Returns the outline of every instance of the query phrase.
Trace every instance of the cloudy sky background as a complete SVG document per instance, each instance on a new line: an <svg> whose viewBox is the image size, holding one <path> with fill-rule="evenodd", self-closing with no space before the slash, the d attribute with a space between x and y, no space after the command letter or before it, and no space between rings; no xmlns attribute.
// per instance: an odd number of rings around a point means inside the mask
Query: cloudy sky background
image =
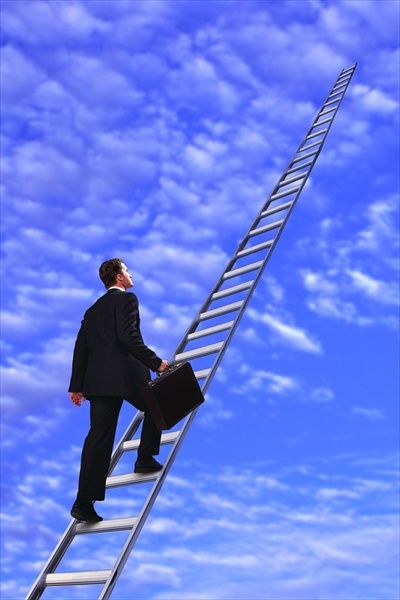
<svg viewBox="0 0 400 600"><path fill-rule="evenodd" d="M399 4L393 0L215 1L2 0L2 150L3 154L2 367L2 597L6 600L22 599L68 523L75 492L81 445L87 430L88 407L74 408L67 396L72 348L83 311L103 292L96 272L103 259L121 255L133 271L146 343L168 359L298 145L341 69L359 64L322 153L228 351L114 593L115 599L390 600L398 598L397 540L398 358L398 133ZM104 534L77 539L59 570L109 569L126 534ZM112 490L98 509L104 517L135 516L148 489L139 486ZM44 598L96 599L96 587L46 590ZM120 434L133 415L130 406L121 412ZM117 471L129 472L135 457L128 454Z"/></svg>

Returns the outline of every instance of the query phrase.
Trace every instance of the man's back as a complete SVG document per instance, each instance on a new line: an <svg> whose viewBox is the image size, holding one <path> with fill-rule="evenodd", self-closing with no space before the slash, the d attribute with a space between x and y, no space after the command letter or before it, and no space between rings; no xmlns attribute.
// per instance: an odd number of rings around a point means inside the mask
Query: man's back
<svg viewBox="0 0 400 600"><path fill-rule="evenodd" d="M86 395L116 395L124 397L135 396L141 393L141 389L150 378L149 368L156 370L159 366L161 361L154 352L145 345L140 330L140 321L137 297L134 294L116 289L111 289L94 303L86 312L78 336L75 348L70 390L79 389Z"/></svg>

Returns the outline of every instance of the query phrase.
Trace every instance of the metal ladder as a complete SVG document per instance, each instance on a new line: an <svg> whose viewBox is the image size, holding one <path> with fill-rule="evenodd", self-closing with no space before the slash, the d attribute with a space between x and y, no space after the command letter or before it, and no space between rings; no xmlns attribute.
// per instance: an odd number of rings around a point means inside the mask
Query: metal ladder
<svg viewBox="0 0 400 600"><path fill-rule="evenodd" d="M356 67L356 63L352 67L342 70L307 133L289 164L239 245L224 271L186 332L170 362L196 361L195 373L205 394L254 290L276 245L302 190L321 151L335 116L343 99ZM172 445L161 472L146 475L131 473L120 475L111 475L119 460L125 452L137 449L140 440L133 438L143 418L143 413L137 412L114 451L111 460L107 488L152 481L154 484L139 514L135 517L106 520L93 524L82 523L72 520L29 592L25 600L37 600L48 586L65 586L85 584L104 584L98 599L104 600L109 598L176 456L196 413L194 410L183 422L182 429L162 434L161 443ZM122 530L130 532L112 569L106 570L64 573L55 571L76 535L116 531ZM231 297L236 301L226 303L225 299ZM203 344L203 338L212 343ZM206 320L210 325L204 326Z"/></svg>

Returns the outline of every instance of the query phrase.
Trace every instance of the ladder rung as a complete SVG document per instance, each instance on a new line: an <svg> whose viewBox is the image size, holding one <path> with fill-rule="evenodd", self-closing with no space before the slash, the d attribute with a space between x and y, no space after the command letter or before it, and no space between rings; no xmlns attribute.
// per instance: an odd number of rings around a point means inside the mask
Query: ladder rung
<svg viewBox="0 0 400 600"><path fill-rule="evenodd" d="M319 116L320 117L330 113L337 110L337 107L332 107L334 108L331 108L327 110L320 113Z"/></svg>
<svg viewBox="0 0 400 600"><path fill-rule="evenodd" d="M208 376L211 370L212 369L205 369L203 370L195 371L194 373L196 378L199 379L206 379Z"/></svg>
<svg viewBox="0 0 400 600"><path fill-rule="evenodd" d="M196 339L222 331L226 330L231 328L235 321L230 321L225 323L213 327L202 329L188 335L187 338L188 342L190 340Z"/></svg>
<svg viewBox="0 0 400 600"><path fill-rule="evenodd" d="M240 309L244 301L244 300L233 303L214 309L205 312L200 314L199 321L204 320L228 313ZM229 271L228 273L233 273L233 271Z"/></svg>
<svg viewBox="0 0 400 600"><path fill-rule="evenodd" d="M324 129L306 136L306 139L309 139L317 136L322 135L328 132L328 129Z"/></svg>
<svg viewBox="0 0 400 600"><path fill-rule="evenodd" d="M87 522L78 523L76 527L76 534L89 533L95 533L117 531L128 530L133 528L136 524L138 520L136 517L129 517L127 518L121 518L105 520L99 522L93 523L85 523Z"/></svg>
<svg viewBox="0 0 400 600"><path fill-rule="evenodd" d="M342 71L341 76L345 73L350 72L354 70L354 64L353 66L346 69Z"/></svg>
<svg viewBox="0 0 400 600"><path fill-rule="evenodd" d="M340 72L339 78L342 77L347 74L349 75L354 69L354 64L353 66L348 68L344 70L342 70L341 74Z"/></svg>
<svg viewBox="0 0 400 600"><path fill-rule="evenodd" d="M243 257L269 247L273 244L274 240L269 240L269 241L252 246L245 249L237 253L237 257Z"/></svg>
<svg viewBox="0 0 400 600"><path fill-rule="evenodd" d="M328 118L328 119L323 120L319 122L316 122L312 127L312 128L317 127L324 124L329 123L331 122L332 118Z"/></svg>
<svg viewBox="0 0 400 600"><path fill-rule="evenodd" d="M304 155L305 156L299 156L298 158L294 158L292 161L292 165L293 164L300 161L310 157L311 156L316 156L314 155L318 154L318 150L314 150L314 151ZM288 171L289 174L292 171ZM304 164L303 167L305 166Z"/></svg>
<svg viewBox="0 0 400 600"><path fill-rule="evenodd" d="M281 226L284 221L284 219L282 219L266 225L255 229L250 231L248 235L249 235L249 237L255 236L260 234L277 228Z"/></svg>
<svg viewBox="0 0 400 600"><path fill-rule="evenodd" d="M336 84L337 85L338 83L342 83L346 80L349 80L350 78L350 73L346 74L341 74L338 78Z"/></svg>
<svg viewBox="0 0 400 600"><path fill-rule="evenodd" d="M298 152L302 152L303 151L308 150L315 147L320 145L322 142L322 140L320 140L318 141L313 143L302 147L298 150Z"/></svg>
<svg viewBox="0 0 400 600"><path fill-rule="evenodd" d="M46 586L68 585L91 584L100 584L106 582L111 573L111 570L103 570L99 571L87 571L81 572L59 573L51 573L46 575L45 582Z"/></svg>
<svg viewBox="0 0 400 600"><path fill-rule="evenodd" d="M279 184L279 188L280 188L294 182L304 178L305 176L306 178L306 173L304 173L280 182ZM318 143L320 143L319 141Z"/></svg>
<svg viewBox="0 0 400 600"><path fill-rule="evenodd" d="M325 103L322 108L326 108L325 107L336 103L339 102L339 99L335 99L337 100L332 100Z"/></svg>
<svg viewBox="0 0 400 600"><path fill-rule="evenodd" d="M344 87L348 84L344 83L340 82L341 83L337 83L333 86L332 90L334 90L336 88Z"/></svg>
<svg viewBox="0 0 400 600"><path fill-rule="evenodd" d="M286 175L288 175L292 173L308 167L312 165L314 161L312 160L304 164L296 167L292 168L286 172ZM316 153L312 153L313 156ZM302 160L305 158L303 157L304 158L300 160ZM320 133L319 131L318 133Z"/></svg>
<svg viewBox="0 0 400 600"><path fill-rule="evenodd" d="M157 471L159 472L145 474L135 473L130 473L122 475L117 475L108 477L106 481L106 488L117 487L137 483L152 481L156 479L162 471Z"/></svg>
<svg viewBox="0 0 400 600"><path fill-rule="evenodd" d="M293 203L293 201L289 201L273 208L262 212L259 217L266 217L286 209L290 208Z"/></svg>
<svg viewBox="0 0 400 600"><path fill-rule="evenodd" d="M327 99L332 98L335 96L339 96L343 94L344 92L342 89L341 91L337 91L330 94L327 98Z"/></svg>
<svg viewBox="0 0 400 600"><path fill-rule="evenodd" d="M291 188L282 192L280 192L271 196L270 199L272 201L277 200L291 194L296 193L300 190L301 186L296 186L298 187ZM310 155L305 155L304 158L308 157Z"/></svg>
<svg viewBox="0 0 400 600"><path fill-rule="evenodd" d="M250 288L254 282L254 280L249 281L232 287L226 288L220 291L213 294L212 293L211 299L214 300L227 296L246 290ZM240 257L240 252L236 255Z"/></svg>
<svg viewBox="0 0 400 600"><path fill-rule="evenodd" d="M217 352L221 349L225 342L218 342L218 343L205 346L185 352L177 354L174 360L176 361L185 360L189 360L194 358L198 358L204 356Z"/></svg>
<svg viewBox="0 0 400 600"><path fill-rule="evenodd" d="M314 150L314 151L304 155L305 156L299 156L299 157L292 160L292 164L293 164L300 161L310 157L311 156L316 156L314 155L318 154L318 150ZM304 168L307 165L303 165ZM290 171L287 172L290 173Z"/></svg>
<svg viewBox="0 0 400 600"><path fill-rule="evenodd" d="M336 85L332 88L332 92L336 90L337 91L338 89L342 89L342 91L344 91L347 85L347 83L341 83L337 85Z"/></svg>
<svg viewBox="0 0 400 600"><path fill-rule="evenodd" d="M166 433L161 436L160 444L164 444L173 443L178 436L180 432L178 430L173 432ZM135 450L139 447L140 439L133 439L135 440L130 440L123 443L122 450L127 451Z"/></svg>
<svg viewBox="0 0 400 600"><path fill-rule="evenodd" d="M240 268L225 272L223 276L223 280L238 276L257 269L261 267L263 263L263 261L257 261L257 262L249 264Z"/></svg>

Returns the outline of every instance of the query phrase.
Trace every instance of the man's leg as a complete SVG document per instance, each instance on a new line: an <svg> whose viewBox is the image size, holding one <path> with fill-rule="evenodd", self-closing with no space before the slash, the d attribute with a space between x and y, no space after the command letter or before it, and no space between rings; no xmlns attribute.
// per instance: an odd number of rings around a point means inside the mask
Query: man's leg
<svg viewBox="0 0 400 600"><path fill-rule="evenodd" d="M140 444L138 450L138 459L145 459L149 458L154 455L158 455L160 450L160 446L161 432L156 427L149 413L145 411L144 418L142 428Z"/></svg>
<svg viewBox="0 0 400 600"><path fill-rule="evenodd" d="M140 398L126 398L127 401L138 409L144 412L144 418L142 428L140 443L138 450L138 459L144 461L151 460L153 456L159 454L160 447L161 431L158 430L148 411L144 401Z"/></svg>
<svg viewBox="0 0 400 600"><path fill-rule="evenodd" d="M105 484L108 472L118 418L122 403L122 398L113 396L94 396L87 399L90 401L90 429L84 443L82 452L81 465L79 480L78 499L104 500L105 494Z"/></svg>

